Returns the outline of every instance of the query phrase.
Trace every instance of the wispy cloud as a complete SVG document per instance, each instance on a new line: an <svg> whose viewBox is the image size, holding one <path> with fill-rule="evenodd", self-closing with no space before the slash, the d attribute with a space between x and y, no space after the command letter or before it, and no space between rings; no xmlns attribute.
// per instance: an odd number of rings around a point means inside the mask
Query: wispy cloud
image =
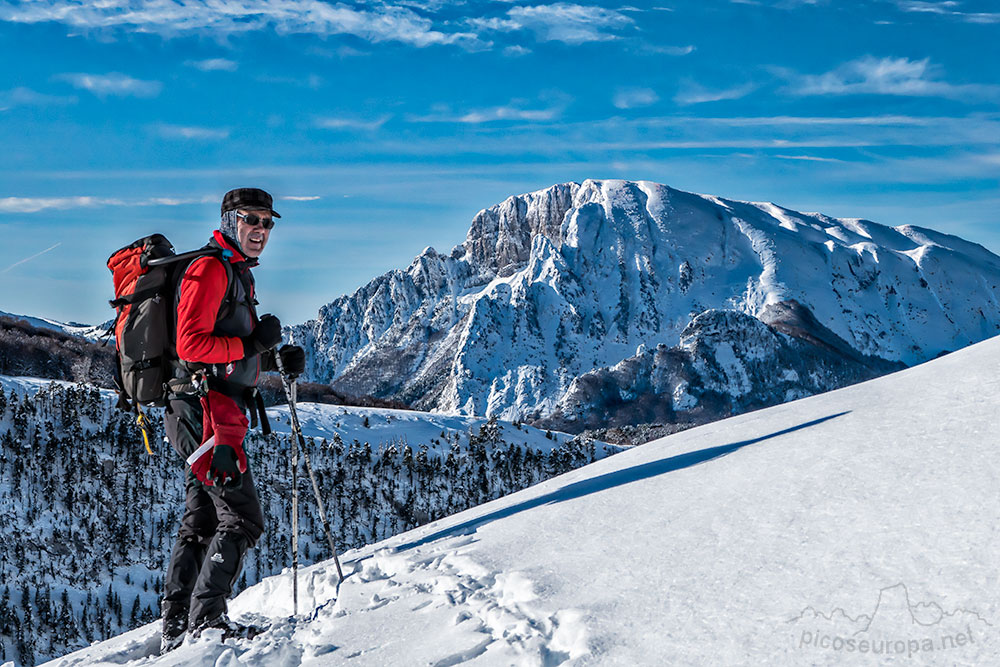
<svg viewBox="0 0 1000 667"><path fill-rule="evenodd" d="M662 55L679 56L684 56L693 53L696 49L695 45L673 46L664 46L660 45L646 44L642 50L647 53Z"/></svg>
<svg viewBox="0 0 1000 667"><path fill-rule="evenodd" d="M613 104L616 108L623 109L628 109L649 106L659 101L659 97L656 92L649 88L624 88L618 90L615 94L613 100Z"/></svg>
<svg viewBox="0 0 1000 667"><path fill-rule="evenodd" d="M829 4L831 0L769 0L766 2L759 0L728 0L732 4L739 4L757 6L766 5L777 9L788 10L794 10L802 7L824 5Z"/></svg>
<svg viewBox="0 0 1000 667"><path fill-rule="evenodd" d="M188 197L178 198L156 197L132 200L87 196L47 197L43 198L27 197L12 197L0 198L0 213L34 213L49 210L65 210L120 206L170 206L213 202L219 200L217 196L206 196L194 198Z"/></svg>
<svg viewBox="0 0 1000 667"><path fill-rule="evenodd" d="M314 201L322 198L319 196L284 196L279 199L287 201L297 201L301 202L310 201Z"/></svg>
<svg viewBox="0 0 1000 667"><path fill-rule="evenodd" d="M562 107L554 107L534 109L526 108L517 101L512 101L510 104L456 113L444 108L439 109L429 114L407 116L407 121L422 123L455 123L478 124L502 121L549 121L557 117L562 111Z"/></svg>
<svg viewBox="0 0 1000 667"><path fill-rule="evenodd" d="M6 273L14 268L39 257L55 249L60 246L63 242L58 242L53 245L41 251L13 263L2 270L0 270L0 274Z"/></svg>
<svg viewBox="0 0 1000 667"><path fill-rule="evenodd" d="M223 140L228 138L230 134L230 130L222 128L211 128L192 126L183 126L167 124L160 124L153 127L154 131L162 137L170 139L197 140Z"/></svg>
<svg viewBox="0 0 1000 667"><path fill-rule="evenodd" d="M898 8L904 11L921 13L950 14L959 6L959 3L953 0L938 1L938 2L923 0L897 0L895 3Z"/></svg>
<svg viewBox="0 0 1000 667"><path fill-rule="evenodd" d="M302 33L320 35L349 34L372 42L397 41L421 47L437 44L456 44L473 47L478 45L477 35L466 32L448 32L438 29L432 20L407 7L395 5L374 5L369 8L356 8L342 3L332 4L315 0L193 0L182 2L167 0L109 0L83 3L76 0L51 0L47 2L30 2L0 5L0 21L19 23L58 22L76 30L93 31L117 30L160 34L166 36L203 32L218 36L270 29L283 34Z"/></svg>
<svg viewBox="0 0 1000 667"><path fill-rule="evenodd" d="M674 97L675 102L682 105L689 105L728 100L740 99L754 91L758 87L753 82L723 89L711 90L689 81Z"/></svg>
<svg viewBox="0 0 1000 667"><path fill-rule="evenodd" d="M320 75L313 73L308 75L298 77L267 74L261 74L255 77L257 82L268 84L281 84L297 86L316 90L323 86L325 80Z"/></svg>
<svg viewBox="0 0 1000 667"><path fill-rule="evenodd" d="M387 114L374 119L364 119L345 117L323 117L315 120L314 126L320 129L337 130L357 130L374 131L379 129L392 118L392 114Z"/></svg>
<svg viewBox="0 0 1000 667"><path fill-rule="evenodd" d="M961 4L953 0L934 1L926 0L895 0L895 5L904 12L932 14L946 16L969 23L986 24L1000 23L1000 12L971 12L960 10Z"/></svg>
<svg viewBox="0 0 1000 667"><path fill-rule="evenodd" d="M41 93L25 87L18 87L0 92L0 113L16 107L31 106L43 106L72 104L78 101L75 96L56 96Z"/></svg>
<svg viewBox="0 0 1000 667"><path fill-rule="evenodd" d="M52 197L46 198L12 197L0 198L0 213L33 213L46 210L66 210L80 208L90 208L104 206L124 205L123 200L85 196L77 196L73 197Z"/></svg>
<svg viewBox="0 0 1000 667"><path fill-rule="evenodd" d="M162 84L157 81L140 80L121 73L113 72L105 74L69 73L57 75L56 79L66 81L78 89L86 90L101 98L108 96L130 96L148 98L157 96L162 88Z"/></svg>
<svg viewBox="0 0 1000 667"><path fill-rule="evenodd" d="M776 154L771 156L778 159L798 161L816 162L835 163L840 163L844 162L843 160L832 158L808 155L790 155Z"/></svg>
<svg viewBox="0 0 1000 667"><path fill-rule="evenodd" d="M732 126L878 126L882 127L891 126L929 126L946 121L952 121L957 119L923 116L879 115L881 116L775 116L749 117L702 117L685 119L685 122L704 123L711 123Z"/></svg>
<svg viewBox="0 0 1000 667"><path fill-rule="evenodd" d="M511 45L503 48L503 55L510 57L518 57L530 54L531 50L521 45Z"/></svg>
<svg viewBox="0 0 1000 667"><path fill-rule="evenodd" d="M235 71L238 67L238 63L232 60L224 58L213 58L201 60L188 60L185 64L205 72L218 71L226 71L230 72Z"/></svg>
<svg viewBox="0 0 1000 667"><path fill-rule="evenodd" d="M470 20L469 24L481 30L508 32L526 30L532 32L539 41L557 41L569 44L576 44L617 39L616 31L634 24L634 20L618 10L594 6L562 2L558 2L549 5L517 6L508 10L505 17L475 18Z"/></svg>
<svg viewBox="0 0 1000 667"><path fill-rule="evenodd" d="M461 123L483 123L497 121L521 120L538 121L546 121L555 118L560 112L556 109L524 109L508 106L499 106L493 108L474 111L465 114L458 119Z"/></svg>
<svg viewBox="0 0 1000 667"><path fill-rule="evenodd" d="M941 69L931 64L929 59L913 60L906 58L880 58L867 56L848 62L829 72L818 75L791 75L789 89L792 93L803 96L869 94L904 96L940 97L969 101L995 98L1000 96L1000 86L980 84L952 84L940 79Z"/></svg>

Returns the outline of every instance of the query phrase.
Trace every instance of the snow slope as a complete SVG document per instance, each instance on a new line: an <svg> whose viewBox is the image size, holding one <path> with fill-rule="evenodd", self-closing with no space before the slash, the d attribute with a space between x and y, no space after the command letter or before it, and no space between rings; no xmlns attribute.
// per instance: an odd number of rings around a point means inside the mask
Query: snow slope
<svg viewBox="0 0 1000 667"><path fill-rule="evenodd" d="M800 305L851 354L912 365L1000 333L1000 258L978 245L950 235L911 226L887 227L870 221L796 212L770 203L750 203L688 193L649 181L585 180L513 197L476 214L465 241L444 255L429 247L404 270L392 271L321 308L317 318L288 330L292 338L307 349L309 378L352 394L392 397L422 409L533 420L549 418L556 411L581 413L605 407L604 396L577 396L576 406L558 405L576 380L597 369L613 372L616 364L661 345L678 351L687 327L701 314L715 310L735 311L770 324L767 309L794 302ZM656 396L675 410L686 406L685 379ZM739 381L725 386L726 394L740 395ZM803 385L792 389L800 395L816 391Z"/></svg>
<svg viewBox="0 0 1000 667"><path fill-rule="evenodd" d="M158 615L162 580L183 504L182 463L167 444L154 437L152 457L145 453L132 416L114 409L114 393L89 385L0 375L0 516L6 517L0 528L0 663L11 657L26 665L56 657L145 623ZM306 442L337 543L343 548L362 546L527 487L620 450L614 446L495 420L407 411L302 403L300 412L307 436ZM269 530L246 559L240 590L280 571L287 561L290 521L287 407L279 406L268 409L277 438L250 432L247 448ZM322 559L328 551L307 475L300 475L300 562L307 565ZM149 412L158 434L163 432L158 409Z"/></svg>
<svg viewBox="0 0 1000 667"><path fill-rule="evenodd" d="M626 451L512 495L342 556L348 575L337 595L332 566L323 562L301 573L306 613L296 624L289 621L289 577L280 574L242 593L232 611L246 620L272 619L272 631L252 642L221 642L210 634L146 665L237 665L672 664L997 664L1000 660L1000 604L997 554L1000 550L1000 460L995 449L996 406L1000 400L1000 338L995 338L925 364L855 386L703 426ZM150 655L158 630L151 625L53 662L57 665L118 664Z"/></svg>

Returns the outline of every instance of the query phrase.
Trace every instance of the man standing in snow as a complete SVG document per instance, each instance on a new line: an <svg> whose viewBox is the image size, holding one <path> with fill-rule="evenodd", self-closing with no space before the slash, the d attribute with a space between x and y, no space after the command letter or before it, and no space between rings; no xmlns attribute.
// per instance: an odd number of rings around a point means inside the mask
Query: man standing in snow
<svg viewBox="0 0 1000 667"><path fill-rule="evenodd" d="M161 653L179 646L188 630L196 634L207 628L220 628L226 636L253 636L255 629L232 622L226 615L226 601L239 574L246 550L254 545L264 530L264 518L242 443L249 427L246 411L266 425L266 418L256 385L261 370L275 370L274 354L279 354L287 373L295 377L304 369L304 352L299 346L286 345L276 352L272 350L281 340L281 324L274 315L257 316L254 280L250 269L257 264L278 215L268 192L254 188L239 188L225 194L221 209L221 223L207 246L218 252L197 258L188 265L178 285L176 339L178 360L165 417L165 429L170 443L185 462L185 510L163 588Z"/></svg>

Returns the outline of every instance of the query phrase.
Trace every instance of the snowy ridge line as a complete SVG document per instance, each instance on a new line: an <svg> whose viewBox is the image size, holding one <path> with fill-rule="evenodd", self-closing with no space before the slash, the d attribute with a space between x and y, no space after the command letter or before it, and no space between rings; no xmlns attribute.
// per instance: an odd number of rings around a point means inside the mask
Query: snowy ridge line
<svg viewBox="0 0 1000 667"><path fill-rule="evenodd" d="M49 329L84 338L96 342L102 338L110 327L113 320L109 320L101 324L96 325L82 324L75 322L66 323L46 318L21 315L0 311L0 316L24 321L37 328Z"/></svg>
<svg viewBox="0 0 1000 667"><path fill-rule="evenodd" d="M599 420L620 419L622 425L686 422L719 406L692 404L683 377L652 378L651 386L630 396L627 383L608 383L623 365L640 366L639 349L677 350L686 329L707 312L727 311L758 320L774 305L795 303L868 365L869 376L858 378L856 368L811 384L807 374L788 388L794 398L812 394L932 358L1000 333L1000 258L978 245L947 234L907 225L891 228L866 220L797 212L780 206L691 194L647 181L585 180L512 197L475 215L465 241L446 255L428 247L405 269L390 272L321 308L316 319L288 329L289 336L307 349L307 376L345 392L395 398L420 409L521 420L579 432ZM739 399L739 381L721 387L722 395ZM617 392L635 408L615 414ZM752 325L731 320L738 336ZM754 365L738 360L752 379Z"/></svg>

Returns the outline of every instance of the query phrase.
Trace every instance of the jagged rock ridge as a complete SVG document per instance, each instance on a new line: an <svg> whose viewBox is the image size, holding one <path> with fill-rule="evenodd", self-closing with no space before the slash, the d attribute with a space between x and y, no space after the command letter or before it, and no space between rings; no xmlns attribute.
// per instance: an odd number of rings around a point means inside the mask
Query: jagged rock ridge
<svg viewBox="0 0 1000 667"><path fill-rule="evenodd" d="M725 353L726 341L760 325L776 336L772 354L794 340L824 350L827 373L798 368L807 375L791 393L810 393L928 359L1000 332L1000 258L978 245L947 234L911 226L892 228L865 220L800 213L768 203L750 203L692 194L649 182L587 180L513 197L476 215L465 241L445 256L427 247L406 270L392 271L322 308L318 317L289 331L309 351L308 376L349 393L392 397L419 408L516 419L585 418L591 398L598 409L602 399L581 393L586 379L655 350L672 350L694 369L701 327L689 328L700 315L716 310L744 314L715 323L713 354ZM660 407L669 414L697 407L674 386L657 396L681 401ZM732 399L742 395L740 372L732 371L728 385L714 389ZM760 387L777 378L746 377L751 387ZM731 361L748 374L745 354Z"/></svg>

